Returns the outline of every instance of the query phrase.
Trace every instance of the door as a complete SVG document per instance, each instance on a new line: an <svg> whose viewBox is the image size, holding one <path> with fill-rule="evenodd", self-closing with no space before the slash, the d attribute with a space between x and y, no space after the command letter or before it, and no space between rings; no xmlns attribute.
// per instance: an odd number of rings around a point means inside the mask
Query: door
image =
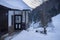
<svg viewBox="0 0 60 40"><path fill-rule="evenodd" d="M14 15L14 29L17 30L21 30L22 26L22 15Z"/></svg>

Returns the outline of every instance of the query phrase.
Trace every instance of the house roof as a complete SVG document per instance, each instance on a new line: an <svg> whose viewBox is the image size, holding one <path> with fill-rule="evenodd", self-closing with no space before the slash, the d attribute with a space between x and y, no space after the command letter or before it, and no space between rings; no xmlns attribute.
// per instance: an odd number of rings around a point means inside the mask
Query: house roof
<svg viewBox="0 0 60 40"><path fill-rule="evenodd" d="M12 9L17 9L21 10L26 9L32 9L21 0L0 0L0 5L2 5Z"/></svg>
<svg viewBox="0 0 60 40"><path fill-rule="evenodd" d="M21 11L18 9L14 9L1 5L0 6L0 10L10 10Z"/></svg>
<svg viewBox="0 0 60 40"><path fill-rule="evenodd" d="M30 7L34 9L35 8L41 5L42 3L48 1L46 0L26 0L28 1L24 0L22 1L24 2Z"/></svg>

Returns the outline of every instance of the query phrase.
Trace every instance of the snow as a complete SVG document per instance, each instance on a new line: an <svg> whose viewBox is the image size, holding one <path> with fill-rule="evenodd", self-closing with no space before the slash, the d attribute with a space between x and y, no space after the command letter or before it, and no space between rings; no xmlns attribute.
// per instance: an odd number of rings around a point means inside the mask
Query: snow
<svg viewBox="0 0 60 40"><path fill-rule="evenodd" d="M12 39L10 39L10 40L60 40L60 21L59 23L60 19L60 14L58 14L58 15L52 18L52 23L47 24L50 26L50 27L47 27L47 34L43 34L39 32L36 32L36 30L38 30L42 31L44 29L42 28L36 28L39 26L39 22L35 23L34 22L31 24L29 29L25 30L24 30L18 34L14 35ZM30 9L30 7L29 7L21 0L16 1L18 0L0 0L0 5L1 5L14 9L20 9L21 10L26 9ZM9 40L9 39L10 38L12 37L9 37L5 39L5 40ZM53 27L51 27L51 26L52 26ZM55 29L52 29L53 28Z"/></svg>
<svg viewBox="0 0 60 40"><path fill-rule="evenodd" d="M35 8L43 3L44 2L48 0L26 0L28 1L24 0L23 0L28 6L34 9Z"/></svg>
<svg viewBox="0 0 60 40"><path fill-rule="evenodd" d="M60 24L60 21L59 23L60 18L60 14L52 18L53 22L51 23L53 24L55 28L53 32L48 31L46 35L39 32L35 32L35 30L33 33L34 28L32 31L28 31L24 30L16 36L10 40L60 40L60 26L59 28Z"/></svg>
<svg viewBox="0 0 60 40"><path fill-rule="evenodd" d="M43 3L43 1L41 0L26 0L28 1L24 0L17 0L19 1L15 0L0 0L0 5L1 5L14 9L21 9L19 10L26 9L30 9L35 8ZM48 0L44 0L44 2L46 1Z"/></svg>
<svg viewBox="0 0 60 40"><path fill-rule="evenodd" d="M25 9L32 9L27 5L21 0L16 1L18 0L0 0L0 5L1 5L5 6L9 8L22 10Z"/></svg>
<svg viewBox="0 0 60 40"><path fill-rule="evenodd" d="M31 25L30 26L30 27L34 27L37 28L38 27L40 22L34 23L34 20Z"/></svg>

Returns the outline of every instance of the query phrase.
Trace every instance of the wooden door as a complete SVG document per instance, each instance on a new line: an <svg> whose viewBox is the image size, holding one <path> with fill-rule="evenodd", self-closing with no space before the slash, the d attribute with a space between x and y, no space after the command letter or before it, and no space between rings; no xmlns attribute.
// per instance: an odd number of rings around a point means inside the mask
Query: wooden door
<svg viewBox="0 0 60 40"><path fill-rule="evenodd" d="M14 15L14 29L17 30L21 30L22 26L22 15Z"/></svg>

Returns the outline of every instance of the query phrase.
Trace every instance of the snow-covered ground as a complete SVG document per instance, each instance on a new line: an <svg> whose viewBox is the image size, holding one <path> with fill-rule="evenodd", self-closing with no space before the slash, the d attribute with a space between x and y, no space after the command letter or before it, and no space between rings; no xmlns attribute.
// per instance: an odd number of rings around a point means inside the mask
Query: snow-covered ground
<svg viewBox="0 0 60 40"><path fill-rule="evenodd" d="M60 19L60 14L58 14L58 15L52 18L52 24L49 25L51 26L53 23L54 29L52 30L53 27L49 27L47 29L47 34L46 35L39 32L35 32L36 30L40 30L40 31L44 29L42 28L35 28L31 27L27 30L24 30L18 34L14 35L12 38L11 37L8 37L4 40L60 40L60 21L59 23ZM34 26L38 26L37 24L40 24L38 23L40 22L36 23L36 25L34 24ZM35 22L31 23L33 24ZM8 39L10 38L11 38L12 39Z"/></svg>
<svg viewBox="0 0 60 40"><path fill-rule="evenodd" d="M53 29L55 30L50 32L49 30L46 35L44 34L43 34L33 31L34 29L32 27L33 30L27 31L23 30L23 31L13 38L10 40L60 40L60 21L59 23L60 19L60 14L52 18L52 22L53 20L52 24L53 24L55 28ZM49 29L48 27L47 30Z"/></svg>

